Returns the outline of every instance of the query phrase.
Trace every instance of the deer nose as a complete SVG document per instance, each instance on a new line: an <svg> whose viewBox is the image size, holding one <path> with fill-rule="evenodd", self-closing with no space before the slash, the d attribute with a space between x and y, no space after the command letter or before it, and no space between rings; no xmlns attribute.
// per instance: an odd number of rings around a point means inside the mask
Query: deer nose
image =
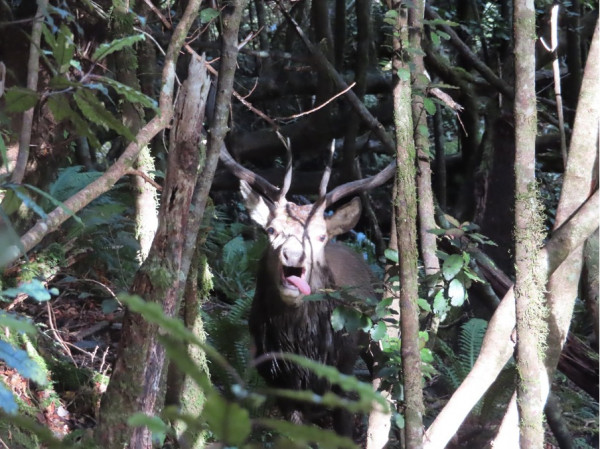
<svg viewBox="0 0 600 449"><path fill-rule="evenodd" d="M293 240L286 243L286 244L282 249L282 263L288 266L299 266L303 262L304 256L304 252L302 246L299 242Z"/></svg>

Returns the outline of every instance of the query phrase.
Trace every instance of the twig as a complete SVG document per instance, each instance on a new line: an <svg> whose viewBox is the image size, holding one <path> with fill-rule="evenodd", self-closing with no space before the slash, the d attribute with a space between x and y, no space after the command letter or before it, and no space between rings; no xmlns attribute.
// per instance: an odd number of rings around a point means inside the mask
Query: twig
<svg viewBox="0 0 600 449"><path fill-rule="evenodd" d="M55 339L59 344L65 351L73 363L73 364L77 366L77 364L74 359L71 352L68 347L65 341L61 338L57 329L53 311L49 301L47 301L46 306L47 304L48 320L49 327Z"/></svg>
<svg viewBox="0 0 600 449"><path fill-rule="evenodd" d="M27 68L27 82L26 87L31 90L37 91L39 68L40 44L42 32L43 20L48 4L48 0L39 0L35 20L32 25L30 50ZM27 164L29 157L29 146L30 148L34 111L35 107L33 106L23 112L21 129L19 137L19 149L15 166L12 175L11 181L16 184L20 184L23 180L26 170Z"/></svg>
<svg viewBox="0 0 600 449"><path fill-rule="evenodd" d="M354 82L349 86L327 100L320 105L310 110L301 113L286 117L276 117L275 120L281 121L299 118L299 117L310 114L324 107L330 103L338 97L344 94L354 87L356 83Z"/></svg>
<svg viewBox="0 0 600 449"><path fill-rule="evenodd" d="M129 168L131 169L127 170L125 174L138 176L142 178L148 183L152 185L153 187L159 191L162 191L162 186L159 184L145 173L142 171L137 169Z"/></svg>
<svg viewBox="0 0 600 449"><path fill-rule="evenodd" d="M563 112L559 64L557 51L558 43L558 38L557 25L559 5L555 4L552 8L551 13L551 44L549 47L543 38L540 39L546 50L554 54L553 65L554 86L556 102L556 106L558 118L561 148L561 153L563 160L564 167L566 170L567 162L567 148L565 131L564 126L564 116Z"/></svg>

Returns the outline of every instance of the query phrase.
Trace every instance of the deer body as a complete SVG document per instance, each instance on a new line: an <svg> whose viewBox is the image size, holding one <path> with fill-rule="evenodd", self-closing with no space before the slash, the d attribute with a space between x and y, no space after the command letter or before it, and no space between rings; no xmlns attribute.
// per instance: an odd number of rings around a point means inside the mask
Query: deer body
<svg viewBox="0 0 600 449"><path fill-rule="evenodd" d="M249 321L250 331L254 339L257 357L270 353L288 352L302 355L324 364L334 366L342 373L351 374L358 355L357 336L344 331L334 331L331 322L331 315L336 305L333 300L303 301L304 296L323 289L334 290L343 287L356 287L371 293L371 280L369 269L361 258L350 249L341 244L328 241L333 237L349 230L356 224L361 212L360 202L357 197L328 217L324 217L325 204L300 206L287 201L272 204L243 181L241 190L251 217L266 230L270 243L262 259L257 275L257 283ZM269 358L256 366L259 372L272 387L312 391L322 396L330 387L327 382L310 371L292 363L274 358ZM323 412L321 408L284 400L278 403L288 419L293 421L314 420ZM334 428L341 433L350 434L352 429L348 415L338 410L334 415Z"/></svg>
<svg viewBox="0 0 600 449"><path fill-rule="evenodd" d="M251 218L265 230L270 241L258 268L256 288L249 319L250 331L254 339L257 358L270 353L288 352L304 356L324 364L334 366L342 373L351 374L359 352L357 342L358 336L345 331L333 331L331 316L336 304L332 298L319 301L302 301L305 296L322 290L355 287L354 296L374 297L370 271L365 262L350 249L330 240L337 235L347 232L356 225L361 213L360 199L355 198L340 208L332 215L325 217L326 207L355 192L375 187L388 180L394 172L394 167L390 166L375 176L343 185L326 194L333 153L332 144L329 162L319 188L319 198L315 204L300 205L287 201L285 197L291 182L291 152L288 141L286 147L289 157L283 186L279 189L235 161L223 146L220 158L240 180L240 189ZM324 394L330 387L327 382L308 370L275 356L264 358L256 367L271 387L300 390L310 390L318 394ZM325 409L289 400L280 400L279 405L287 419L297 423L307 420L316 421ZM352 435L353 424L347 412L335 409L333 413L334 427L337 432L346 435Z"/></svg>

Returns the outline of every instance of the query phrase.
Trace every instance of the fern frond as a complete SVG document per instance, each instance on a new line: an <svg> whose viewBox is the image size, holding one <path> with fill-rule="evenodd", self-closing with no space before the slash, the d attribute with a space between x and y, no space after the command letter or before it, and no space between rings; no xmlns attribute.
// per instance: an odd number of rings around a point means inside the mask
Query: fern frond
<svg viewBox="0 0 600 449"><path fill-rule="evenodd" d="M462 326L459 338L459 360L464 372L466 373L470 372L479 354L484 336L487 329L487 322L481 319L473 318L467 322Z"/></svg>

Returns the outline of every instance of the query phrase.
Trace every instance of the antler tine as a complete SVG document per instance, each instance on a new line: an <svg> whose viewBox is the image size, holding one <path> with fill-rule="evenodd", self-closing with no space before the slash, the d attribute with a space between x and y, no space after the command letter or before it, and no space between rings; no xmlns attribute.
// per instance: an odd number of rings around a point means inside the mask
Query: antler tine
<svg viewBox="0 0 600 449"><path fill-rule="evenodd" d="M327 188L330 178L332 169L333 157L335 150L335 139L333 139L331 145L326 166L323 174L319 189L319 198L318 202L320 203L326 199Z"/></svg>
<svg viewBox="0 0 600 449"><path fill-rule="evenodd" d="M277 135L280 140L283 144L286 150L287 161L286 162L286 170L284 179L283 184L279 192L279 201L284 200L288 192L291 185L292 175L292 160L291 143L289 138L284 138L277 130Z"/></svg>
<svg viewBox="0 0 600 449"><path fill-rule="evenodd" d="M233 158L227 149L224 143L223 144L220 151L220 161L238 178L245 181L255 189L260 191L272 201L276 201L279 191L279 189L273 185L271 183L261 176L244 167Z"/></svg>
<svg viewBox="0 0 600 449"><path fill-rule="evenodd" d="M327 207L345 197L358 192L370 190L383 184L393 177L396 167L396 162L392 161L389 165L377 174L370 177L340 185L326 195L325 200Z"/></svg>

